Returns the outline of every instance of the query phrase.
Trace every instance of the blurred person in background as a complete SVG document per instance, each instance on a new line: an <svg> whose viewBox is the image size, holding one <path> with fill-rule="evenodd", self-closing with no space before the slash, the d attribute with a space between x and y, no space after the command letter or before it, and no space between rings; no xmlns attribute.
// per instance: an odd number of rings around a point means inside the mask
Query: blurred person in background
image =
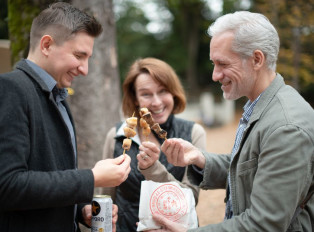
<svg viewBox="0 0 314 232"><path fill-rule="evenodd" d="M159 123L161 128L167 131L167 138L181 138L187 140L200 149L206 149L206 134L204 129L199 124L176 117L175 115L184 111L186 104L186 99L184 91L179 79L174 70L165 62L155 58L146 58L136 60L130 67L127 76L123 83L123 112L126 117L130 117L134 114L139 119L139 110L144 107L149 110L155 123ZM132 170L127 180L122 184L115 188L107 188L103 190L103 194L110 194L119 208L119 213L117 225L117 231L136 231L138 219L141 184L142 180L151 180L157 182L163 182L176 181L183 187L190 188L194 195L196 204L198 200L199 188L191 184L186 175L187 168L183 167L176 167L167 162L165 155L160 151L160 147L164 140L160 138L152 131L148 137L144 136L138 122L136 137L132 138L132 143L131 148L127 153L131 158L131 166ZM104 146L103 157L105 159L117 157L123 152L122 144L125 137L123 129L127 124L124 122L120 122L108 132Z"/></svg>
<svg viewBox="0 0 314 232"><path fill-rule="evenodd" d="M22 231L37 232L58 232L65 231L70 232L79 231L78 221L90 227L92 214L90 204L93 198L94 187L117 186L126 179L130 170L130 157L124 156L109 160L104 160L97 162L93 169L77 170L77 151L74 125L70 110L65 100L68 94L66 88L70 87L73 79L80 75L88 75L88 61L92 53L95 38L102 32L102 26L92 17L67 3L58 2L53 4L43 11L33 20L30 36L30 50L27 58L18 62L14 71L0 75L0 205L0 232L18 232ZM117 219L117 206L113 206L113 231L115 231L115 223Z"/></svg>
<svg viewBox="0 0 314 232"><path fill-rule="evenodd" d="M314 110L301 96L297 91L290 86L286 85L282 76L276 72L276 65L279 49L279 38L276 30L266 17L260 14L242 11L222 16L209 28L208 32L212 37L210 45L210 60L214 63L213 80L220 82L224 98L234 100L246 96L248 100L244 107L244 112L239 124L234 145L231 154L221 155L201 151L190 143L181 139L169 139L164 142L161 149L167 157L168 161L174 165L183 167L188 166L188 174L190 181L204 189L211 189L226 188L226 209L225 220L221 223L209 225L187 231L217 231L221 232L228 231L238 232L251 231L297 231L312 232L314 228L314 201L313 196L314 152ZM153 219L163 227L157 231L183 232L188 230L178 223L172 222L157 214Z"/></svg>

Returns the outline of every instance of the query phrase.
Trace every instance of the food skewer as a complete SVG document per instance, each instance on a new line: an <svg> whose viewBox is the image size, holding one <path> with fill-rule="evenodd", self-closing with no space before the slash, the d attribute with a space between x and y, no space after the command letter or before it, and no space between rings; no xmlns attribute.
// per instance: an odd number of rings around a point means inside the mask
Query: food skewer
<svg viewBox="0 0 314 232"><path fill-rule="evenodd" d="M140 118L140 126L142 129L142 134L145 136L146 140L147 141L148 141L148 137L151 132L151 130L148 123L142 118Z"/></svg>
<svg viewBox="0 0 314 232"><path fill-rule="evenodd" d="M137 123L137 117L134 117L134 112L132 116L132 117L126 119L126 123L128 125L122 129L124 129L124 133L127 138L126 137L123 141L122 148L124 149L123 154L124 155L125 155L125 151L130 149L132 142L132 140L130 138L135 136L136 134L135 127L136 129Z"/></svg>
<svg viewBox="0 0 314 232"><path fill-rule="evenodd" d="M150 131L150 129L153 129L154 131L160 138L167 139L167 132L161 128L159 124L154 122L154 121L151 114L147 108L141 108L139 113L141 117L140 122L140 126L142 127L142 131L145 136L146 136L146 132L149 136ZM145 129L145 128L150 127L149 132L149 133L148 133L148 129ZM144 133L144 128L145 130L145 132Z"/></svg>
<svg viewBox="0 0 314 232"><path fill-rule="evenodd" d="M142 134L145 136L146 140L147 142L148 140L148 136L150 135L151 131L150 127L148 123L146 121L142 116L147 113L149 112L147 108L146 109L145 107L140 109L139 114L141 118L140 119L140 126L142 129Z"/></svg>

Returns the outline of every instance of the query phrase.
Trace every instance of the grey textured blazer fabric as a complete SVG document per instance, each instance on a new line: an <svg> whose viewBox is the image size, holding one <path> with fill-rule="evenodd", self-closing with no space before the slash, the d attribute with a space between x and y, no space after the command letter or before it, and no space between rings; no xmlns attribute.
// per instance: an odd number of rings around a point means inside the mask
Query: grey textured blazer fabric
<svg viewBox="0 0 314 232"><path fill-rule="evenodd" d="M241 232L248 231L297 231L312 232L314 228L314 197L309 201L306 207L296 219L290 222L297 207L305 197L310 186L314 184L313 177L314 173L314 112L312 107L292 88L284 83L283 78L278 74L271 84L263 93L256 105L244 133L240 147L230 166L230 155L218 155L210 153L204 153L206 160L203 179L199 178L190 167L188 176L193 179L192 183L199 184L201 188L208 189L225 188L227 177L229 170L232 189L232 198L234 217L221 223L200 228L190 231L218 231L222 232L227 231Z"/></svg>

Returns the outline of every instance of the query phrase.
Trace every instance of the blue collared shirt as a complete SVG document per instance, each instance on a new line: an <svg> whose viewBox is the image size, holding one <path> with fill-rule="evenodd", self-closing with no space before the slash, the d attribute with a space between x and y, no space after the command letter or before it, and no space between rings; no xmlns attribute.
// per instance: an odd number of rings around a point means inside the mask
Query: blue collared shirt
<svg viewBox="0 0 314 232"><path fill-rule="evenodd" d="M66 124L70 134L73 148L75 156L75 161L76 159L76 145L74 131L73 126L70 119L65 107L64 106L62 102L63 101L67 98L68 94L67 90L64 88L59 90L56 86L57 83L54 78L43 69L33 62L29 60L26 59L27 64L33 69L44 82L47 86L50 92L54 92L56 104L61 114L63 119Z"/></svg>
<svg viewBox="0 0 314 232"><path fill-rule="evenodd" d="M245 129L256 104L260 98L261 94L252 102L250 100L246 103L244 107L243 106L244 111L240 120L237 131L234 145L231 154L231 158L230 163L231 163L240 146L242 139L243 133ZM226 206L225 219L229 219L232 218L233 214L232 203L232 197L230 185L230 173L228 176L229 192L230 190L228 201L226 202Z"/></svg>
<svg viewBox="0 0 314 232"><path fill-rule="evenodd" d="M53 77L40 67L38 65L31 61L26 59L27 64L33 69L44 82L47 86L50 92L54 92L55 102L63 119L66 124L70 134L73 148L75 156L75 163L76 161L76 145L73 126L70 119L65 107L64 106L62 102L64 100L67 98L68 94L67 90L65 88L61 89L58 89L56 85L57 83ZM75 203L74 210L74 218L76 218L77 205ZM74 223L75 231L77 230L77 225L74 219ZM74 165L77 166L77 164Z"/></svg>

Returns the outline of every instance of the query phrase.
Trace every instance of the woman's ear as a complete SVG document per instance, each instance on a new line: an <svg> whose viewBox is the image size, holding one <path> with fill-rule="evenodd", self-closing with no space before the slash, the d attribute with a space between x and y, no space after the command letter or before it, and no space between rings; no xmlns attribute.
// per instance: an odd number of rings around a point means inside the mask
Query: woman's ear
<svg viewBox="0 0 314 232"><path fill-rule="evenodd" d="M253 67L255 70L259 70L260 68L264 66L265 62L265 58L264 53L260 50L255 50L253 53Z"/></svg>
<svg viewBox="0 0 314 232"><path fill-rule="evenodd" d="M51 46L53 42L53 38L49 35L45 35L41 38L40 43L40 49L42 53L46 56L48 56L50 51Z"/></svg>
<svg viewBox="0 0 314 232"><path fill-rule="evenodd" d="M136 97L135 96L134 105L137 107L139 107L139 103Z"/></svg>

